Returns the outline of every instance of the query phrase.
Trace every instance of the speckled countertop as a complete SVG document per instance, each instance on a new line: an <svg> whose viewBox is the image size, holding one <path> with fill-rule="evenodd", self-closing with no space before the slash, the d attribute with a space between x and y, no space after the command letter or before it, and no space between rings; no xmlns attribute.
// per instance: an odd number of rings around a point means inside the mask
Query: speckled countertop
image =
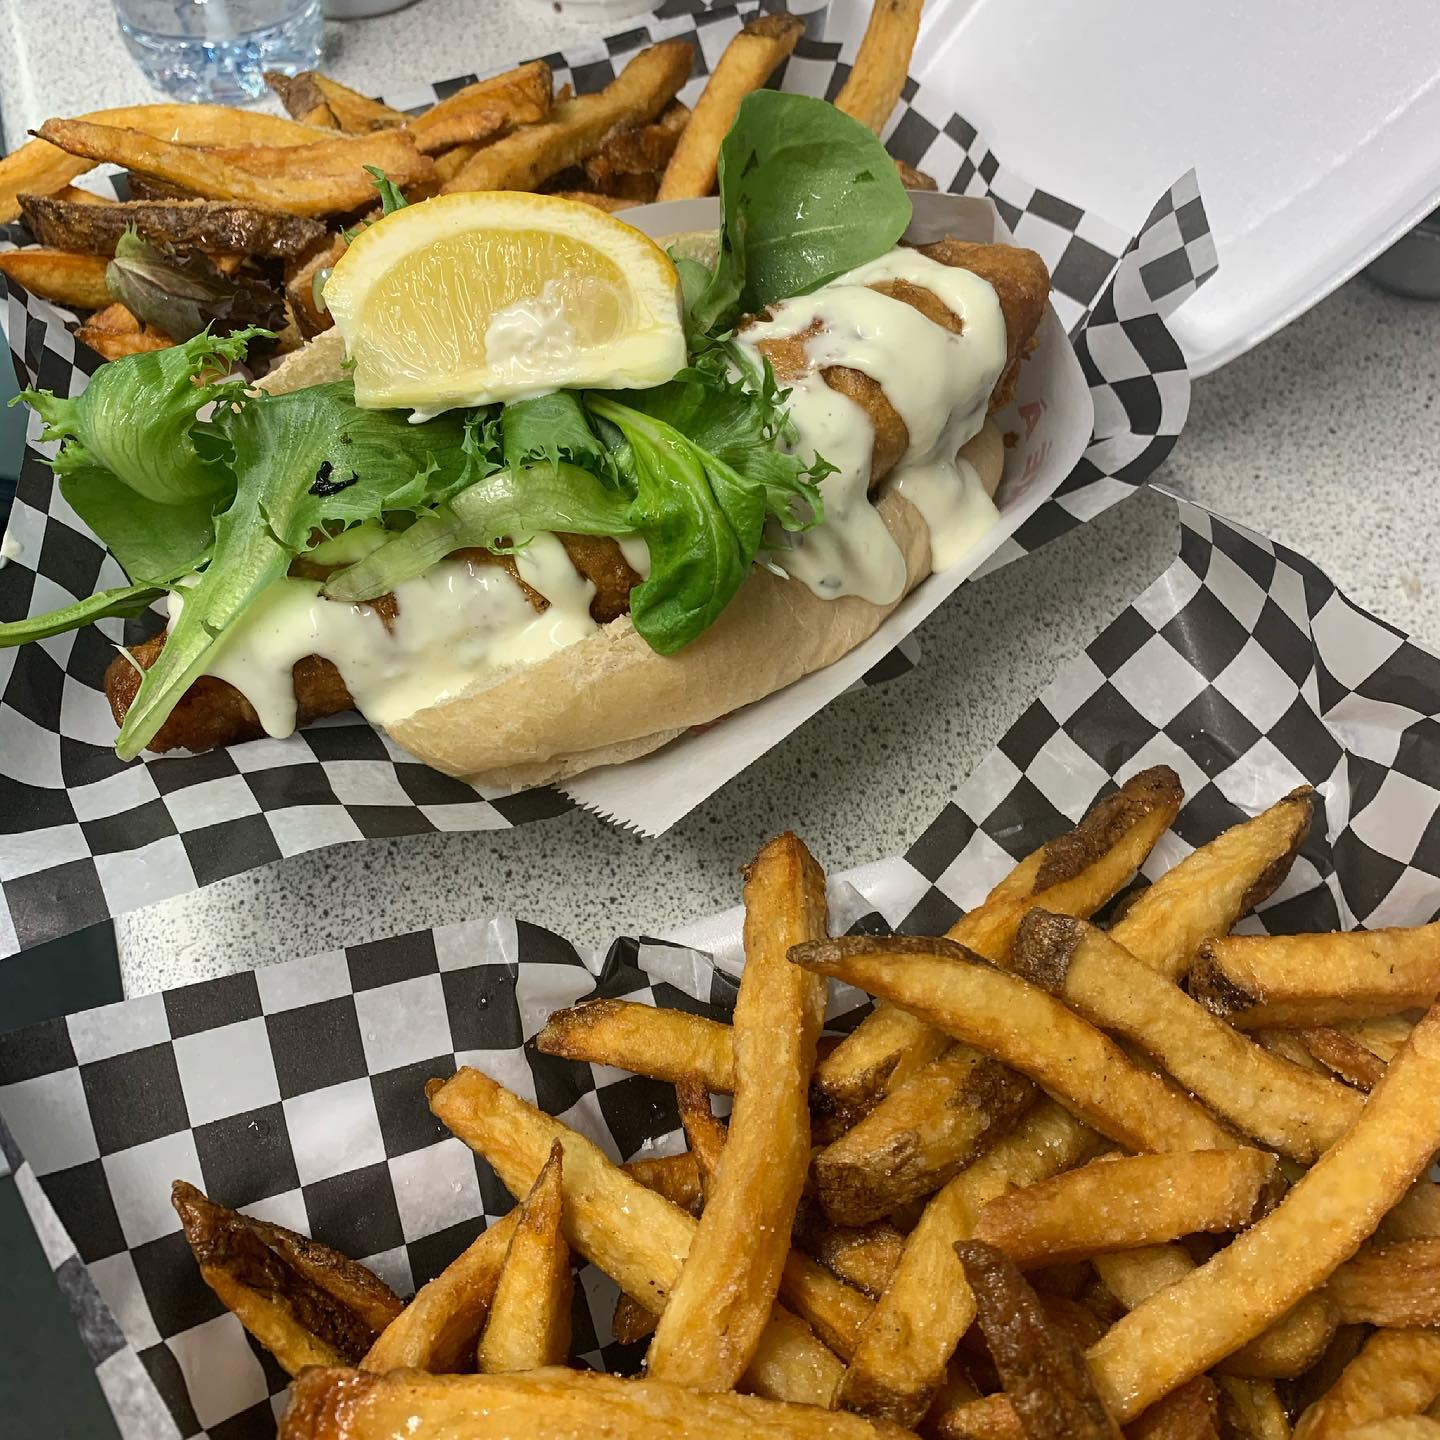
<svg viewBox="0 0 1440 1440"><path fill-rule="evenodd" d="M903 850L1051 676L1173 559L1178 532L1172 501L1145 491L1020 563L964 588L920 629L923 666L888 686L839 699L660 839L640 839L579 811L510 832L412 837L337 847L287 860L116 921L127 992L138 993L504 908L585 944L602 944L620 929L658 933L736 901L739 867L769 833L788 826L800 832L834 870ZM1440 525L1433 473L1440 442L1440 306L1385 296L1363 279L1353 281L1260 348L1196 385L1190 423L1158 480L1311 556L1361 604L1423 638L1440 642ZM331 27L330 68L360 88L481 68L608 29L536 0L426 0L382 19ZM46 116L145 98L101 0L26 0L28 26L17 26L7 11L22 0L0 0L5 34L34 36L37 7L47 36L70 40L0 50L0 92L11 137Z"/></svg>

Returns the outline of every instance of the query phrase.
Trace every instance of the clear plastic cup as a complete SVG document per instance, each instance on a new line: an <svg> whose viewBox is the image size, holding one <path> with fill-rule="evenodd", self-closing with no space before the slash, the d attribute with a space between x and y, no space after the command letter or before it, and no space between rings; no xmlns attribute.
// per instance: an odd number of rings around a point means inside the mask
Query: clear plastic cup
<svg viewBox="0 0 1440 1440"><path fill-rule="evenodd" d="M268 69L291 73L317 65L321 54L324 25L321 0L114 0L120 31L134 60L151 82L179 100L238 104L255 98L264 91L263 72Z"/></svg>

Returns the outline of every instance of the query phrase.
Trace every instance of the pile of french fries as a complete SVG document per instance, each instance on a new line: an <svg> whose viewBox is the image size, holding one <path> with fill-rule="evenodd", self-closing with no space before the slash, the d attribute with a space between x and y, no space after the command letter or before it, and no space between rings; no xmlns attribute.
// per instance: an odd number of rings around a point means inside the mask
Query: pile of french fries
<svg viewBox="0 0 1440 1440"><path fill-rule="evenodd" d="M1125 1435L1153 1440L1415 1437L1440 1434L1440 1186L1426 1176L1440 1140L1440 927L1278 937L1230 933L1284 878L1310 827L1315 796L1304 788L1190 853L1100 926L1092 919L1124 890L1181 808L1179 778L1163 766L1141 772L1017 866L944 937L828 937L824 874L794 834L770 841L745 873L744 968L731 1024L612 998L554 1013L534 1042L542 1052L674 1083L687 1149L617 1165L592 1141L474 1068L426 1085L431 1112L491 1166L519 1203L404 1306L351 1260L176 1186L176 1202L207 1281L296 1380L281 1434L289 1440L376 1440L413 1432L498 1439L518 1435L858 1437L917 1432L944 1440L1068 1440ZM645 1346L643 1378L625 1380L568 1368L572 1257L590 1262L619 1286L614 1337ZM822 1035L829 978L869 991L877 1005L843 1038ZM711 1097L734 1097L726 1122Z"/></svg>
<svg viewBox="0 0 1440 1440"><path fill-rule="evenodd" d="M643 49L604 90L579 96L555 88L549 66L538 60L464 87L417 115L404 114L317 72L266 77L291 118L210 105L138 105L45 122L32 140L0 161L0 223L23 217L37 244L0 254L0 271L37 296L89 315L76 333L106 360L187 340L126 309L107 284L107 265L127 227L166 250L207 256L224 276L240 272L273 285L288 317L279 350L289 350L331 325L318 291L354 228L377 213L371 169L382 170L412 202L439 193L480 190L547 191L615 211L645 202L710 195L715 187L718 149L745 95L764 85L793 50L804 28L799 18L774 12L754 19L733 39L710 76L693 113L675 97L693 73L694 47L680 39ZM879 132L899 98L914 44L922 0L877 0L855 65L835 104ZM127 171L131 200L109 201L71 183L102 162ZM911 187L935 188L928 177L901 166Z"/></svg>

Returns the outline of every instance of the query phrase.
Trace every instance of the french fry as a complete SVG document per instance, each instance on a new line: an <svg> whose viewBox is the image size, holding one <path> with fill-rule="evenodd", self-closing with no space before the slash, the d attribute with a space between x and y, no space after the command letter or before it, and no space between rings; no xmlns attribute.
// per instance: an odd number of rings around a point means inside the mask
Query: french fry
<svg viewBox="0 0 1440 1440"><path fill-rule="evenodd" d="M890 1282L904 1247L906 1237L891 1224L884 1222L863 1227L844 1227L834 1225L824 1218L817 1205L802 1198L794 1234L795 1241L805 1252L840 1278L874 1298L878 1298Z"/></svg>
<svg viewBox="0 0 1440 1440"><path fill-rule="evenodd" d="M1120 1440L1120 1431L1092 1382L1080 1345L1048 1321L1037 1297L1003 1253L982 1241L966 1240L954 1245L976 1305L977 1317L1007 1395L1029 1440Z"/></svg>
<svg viewBox="0 0 1440 1440"><path fill-rule="evenodd" d="M1334 1027L1313 1027L1296 1032L1300 1039L1316 1060L1354 1087L1364 1091L1372 1090L1384 1078L1387 1063L1354 1036Z"/></svg>
<svg viewBox="0 0 1440 1440"><path fill-rule="evenodd" d="M1392 1209L1382 1222L1378 1234L1381 1238L1393 1241L1415 1239L1440 1238L1440 1186L1426 1179L1420 1182Z"/></svg>
<svg viewBox="0 0 1440 1440"><path fill-rule="evenodd" d="M938 184L934 178L897 158L894 164L904 186L907 190L915 190L933 192L938 190Z"/></svg>
<svg viewBox="0 0 1440 1440"><path fill-rule="evenodd" d="M365 136L333 138L306 145L202 148L171 143L136 130L54 118L43 125L39 135L63 149L93 161L109 161L174 184L201 196L269 206L302 216L340 213L357 209L375 198L373 183L363 167L370 164L384 170L402 188L430 175L430 162L416 151L406 132L394 129Z"/></svg>
<svg viewBox="0 0 1440 1440"><path fill-rule="evenodd" d="M477 144L520 126L543 120L551 108L553 83L550 67L543 61L532 61L508 71L462 88L408 122L410 132L420 152L432 155L458 146Z"/></svg>
<svg viewBox="0 0 1440 1440"><path fill-rule="evenodd" d="M175 341L156 327L141 323L124 305L112 304L90 316L76 331L76 337L109 360L127 355L169 348Z"/></svg>
<svg viewBox="0 0 1440 1440"><path fill-rule="evenodd" d="M1035 1087L1014 1072L965 1045L956 1046L889 1094L885 1103L813 1157L812 1172L819 1200L827 1216L838 1224L863 1225L883 1218L908 1202L932 1194L1018 1119L1035 1097Z"/></svg>
<svg viewBox="0 0 1440 1440"><path fill-rule="evenodd" d="M569 1352L573 1282L569 1253L561 1229L563 1148L558 1141L525 1201L502 1267L477 1352L477 1369L484 1374L512 1373L563 1364Z"/></svg>
<svg viewBox="0 0 1440 1440"><path fill-rule="evenodd" d="M1239 1029L1321 1026L1428 1006L1440 990L1440 922L1413 928L1279 936L1217 936L1199 949L1189 983L1195 998Z"/></svg>
<svg viewBox="0 0 1440 1440"><path fill-rule="evenodd" d="M102 256L72 253L64 250L39 247L29 247L0 253L0 272L38 297L73 309L98 310L109 306L113 299L106 286L105 277L107 262Z"/></svg>
<svg viewBox="0 0 1440 1440"><path fill-rule="evenodd" d="M1327 1279L1353 1253L1424 1170L1440 1143L1440 1007L1432 1007L1367 1103L1352 1129L1322 1156L1273 1211L1185 1279L1150 1298L1118 1322L1089 1355L1106 1401L1123 1421L1244 1344Z"/></svg>
<svg viewBox="0 0 1440 1440"><path fill-rule="evenodd" d="M615 1342L622 1344L635 1344L652 1334L657 1318L622 1291L617 1298L612 1318L612 1335Z"/></svg>
<svg viewBox="0 0 1440 1440"><path fill-rule="evenodd" d="M744 1373L764 1330L789 1250L791 1229L809 1164L810 1136L807 1091L826 1002L826 984L788 964L789 949L826 934L824 874L797 837L788 833L766 844L749 867L745 881L744 965L734 1012L735 1098L721 1169L712 1186L678 1282L662 1313L647 1356L647 1374L709 1391L731 1389Z"/></svg>
<svg viewBox="0 0 1440 1440"><path fill-rule="evenodd" d="M1288 1416L1272 1382L1220 1375L1215 1381L1219 1394L1221 1433L1229 1440L1290 1440L1291 1430Z"/></svg>
<svg viewBox="0 0 1440 1440"><path fill-rule="evenodd" d="M1391 1328L1440 1326L1440 1239L1423 1239L1367 1246L1337 1270L1326 1286L1325 1296L1337 1321L1342 1324L1360 1323Z"/></svg>
<svg viewBox="0 0 1440 1440"><path fill-rule="evenodd" d="M474 1070L463 1069L448 1081L427 1086L432 1111L461 1139L486 1158L512 1193L529 1190L557 1138L564 1146L565 1233L569 1244L651 1312L663 1309L679 1275L698 1223L688 1214L625 1173L589 1141ZM840 1361L792 1314L776 1306L747 1375L747 1384L759 1394L822 1406L828 1403L841 1372Z"/></svg>
<svg viewBox="0 0 1440 1440"><path fill-rule="evenodd" d="M401 1300L368 1269L315 1240L218 1205L189 1183L176 1180L171 1199L204 1281L291 1376L310 1365L355 1363L401 1309Z"/></svg>
<svg viewBox="0 0 1440 1440"><path fill-rule="evenodd" d="M616 213L634 207L642 202L636 199L613 196L591 191L567 190L548 191L560 198L591 205L607 213Z"/></svg>
<svg viewBox="0 0 1440 1440"><path fill-rule="evenodd" d="M543 1053L568 1059L604 1064L673 1083L694 1077L711 1093L732 1094L735 1086L735 1054L731 1027L687 1012L606 997L553 1013L535 1039L536 1048Z"/></svg>
<svg viewBox="0 0 1440 1440"><path fill-rule="evenodd" d="M1347 1440L1440 1440L1440 1420L1418 1416L1398 1416L1383 1420L1373 1421L1346 1432Z"/></svg>
<svg viewBox="0 0 1440 1440"><path fill-rule="evenodd" d="M834 101L835 106L879 134L886 124L902 91L918 32L923 0L875 0L867 27L850 73Z"/></svg>
<svg viewBox="0 0 1440 1440"><path fill-rule="evenodd" d="M1329 1391L1301 1416L1294 1429L1295 1440L1338 1440L1351 1435L1359 1426L1386 1419L1418 1415L1440 1396L1440 1334L1419 1330L1380 1330L1374 1334Z"/></svg>
<svg viewBox="0 0 1440 1440"><path fill-rule="evenodd" d="M313 143L323 132L268 114L209 104L162 103L99 110L77 117L83 121L141 131L157 137L194 145L231 144L293 145ZM68 186L69 181L92 168L95 161L76 156L36 138L0 160L0 224L18 218L20 194L50 195Z"/></svg>
<svg viewBox="0 0 1440 1440"><path fill-rule="evenodd" d="M434 156L435 175L442 186L454 178L464 167L480 148L478 144L456 145Z"/></svg>
<svg viewBox="0 0 1440 1440"><path fill-rule="evenodd" d="M708 196L714 188L720 144L733 123L745 96L762 87L793 50L804 29L804 21L794 15L766 13L748 22L729 43L707 81L689 122L665 169L656 198L661 201Z"/></svg>
<svg viewBox="0 0 1440 1440"><path fill-rule="evenodd" d="M324 239L327 231L316 221L256 207L200 200L173 202L135 201L101 204L50 197L21 195L21 212L40 245L99 256L113 255L119 239L131 225L145 238L159 244L237 255L284 257L297 255Z"/></svg>
<svg viewBox="0 0 1440 1440"><path fill-rule="evenodd" d="M1187 971L1199 945L1227 932L1241 916L1272 893L1286 877L1310 826L1315 801L1312 789L1302 786L1253 819L1234 826L1175 865L1139 896L1111 930L1112 938L1148 966L1175 980Z"/></svg>
<svg viewBox="0 0 1440 1440"><path fill-rule="evenodd" d="M582 162L616 126L649 122L665 108L688 78L693 60L693 47L683 40L668 40L639 52L604 90L556 104L542 122L518 129L478 151L444 187L447 192L502 189L533 190L561 171Z"/></svg>
<svg viewBox="0 0 1440 1440"><path fill-rule="evenodd" d="M1043 1098L1010 1132L933 1197L906 1242L894 1274L858 1341L836 1399L842 1408L911 1427L919 1423L945 1386L947 1365L955 1347L975 1317L974 1301L953 1248L956 1241L969 1238L983 1206L1013 1185L1031 1185L1075 1163L1093 1148L1097 1137L1056 1102Z"/></svg>
<svg viewBox="0 0 1440 1440"><path fill-rule="evenodd" d="M1235 1148L1236 1140L1192 1100L1131 1061L1117 1045L1046 992L992 966L952 941L915 937L860 937L839 938L795 947L791 960L809 970L845 981L901 1005L961 1041L1026 1074L1101 1133L1132 1150L1153 1151Z"/></svg>
<svg viewBox="0 0 1440 1440"><path fill-rule="evenodd" d="M1143 964L1105 933L1078 919L1032 910L1021 924L1012 956L1014 972L1058 996L1089 1021L1141 1047L1202 1102L1255 1139L1299 1161L1309 1163L1348 1129L1364 1104L1360 1096L1345 1086L1294 1066L1231 1029L1160 974Z"/></svg>
<svg viewBox="0 0 1440 1440"><path fill-rule="evenodd" d="M334 1368L312 1370L295 1383L278 1440L391 1440L414 1432L426 1436L464 1436L468 1440L558 1440L578 1436L606 1437L610 1440L903 1440L901 1431L811 1407L780 1404L751 1395L697 1393L654 1379L626 1380L603 1374L553 1368L521 1375L477 1376L376 1375Z"/></svg>
<svg viewBox="0 0 1440 1440"><path fill-rule="evenodd" d="M952 926L948 937L996 963L1005 964L1016 929L1031 903L1043 903L1049 910L1088 916L1104 904L1128 882L1178 812L1182 796L1179 779L1170 767L1158 766L1136 774L1119 789L1094 804L1078 825L1031 853L975 908ZM896 1087L949 1047L945 1037L910 1014L881 1005L818 1067L812 1087L812 1103L822 1117L834 1116L843 1125L853 1124L874 1105L882 1089Z"/></svg>
<svg viewBox="0 0 1440 1440"><path fill-rule="evenodd" d="M698 1211L703 1197L697 1163L692 1153L682 1153L676 1155L660 1157L643 1157L631 1160L623 1167L627 1174L682 1209Z"/></svg>
<svg viewBox="0 0 1440 1440"><path fill-rule="evenodd" d="M1216 1384L1207 1376L1199 1376L1157 1402L1127 1427L1125 1433L1126 1440L1220 1440L1219 1424L1220 1400Z"/></svg>
<svg viewBox="0 0 1440 1440"><path fill-rule="evenodd" d="M408 1305L386 1326L359 1363L366 1369L377 1372L404 1370L450 1373L468 1367L489 1311L512 1238L523 1213L519 1207L484 1231L437 1276L422 1287Z"/></svg>
<svg viewBox="0 0 1440 1440"><path fill-rule="evenodd" d="M409 119L405 114L359 93L319 72L304 71L292 76L268 70L264 77L266 85L275 93L291 118L311 124L323 123L317 116L326 113L338 129L347 134L365 134L378 129L391 128L405 124Z"/></svg>
<svg viewBox="0 0 1440 1440"><path fill-rule="evenodd" d="M1105 1158L994 1199L981 1211L973 1236L999 1247L1021 1269L1091 1258L1101 1252L1130 1250L1204 1232L1221 1233L1243 1229L1275 1198L1276 1158L1266 1151L1243 1149Z"/></svg>
<svg viewBox="0 0 1440 1440"><path fill-rule="evenodd" d="M1316 1059L1295 1032L1279 1030L1260 1030L1250 1032L1262 1047L1301 1068L1328 1078L1333 1078L1333 1073Z"/></svg>
<svg viewBox="0 0 1440 1440"><path fill-rule="evenodd" d="M613 131L584 163L585 176L595 190L607 196L646 204L655 199L660 177L675 150L677 143L691 121L691 112L684 102L673 101L652 124Z"/></svg>

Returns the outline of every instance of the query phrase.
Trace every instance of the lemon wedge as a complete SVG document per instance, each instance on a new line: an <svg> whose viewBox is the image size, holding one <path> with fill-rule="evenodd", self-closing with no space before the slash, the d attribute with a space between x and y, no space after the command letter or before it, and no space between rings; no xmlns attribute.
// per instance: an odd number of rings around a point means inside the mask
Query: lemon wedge
<svg viewBox="0 0 1440 1440"><path fill-rule="evenodd" d="M324 296L352 363L357 403L366 408L410 407L426 415L568 387L640 389L663 383L686 363L678 274L666 254L643 233L590 205L553 196L514 192L469 192L440 196L393 211L357 235L325 284Z"/></svg>

